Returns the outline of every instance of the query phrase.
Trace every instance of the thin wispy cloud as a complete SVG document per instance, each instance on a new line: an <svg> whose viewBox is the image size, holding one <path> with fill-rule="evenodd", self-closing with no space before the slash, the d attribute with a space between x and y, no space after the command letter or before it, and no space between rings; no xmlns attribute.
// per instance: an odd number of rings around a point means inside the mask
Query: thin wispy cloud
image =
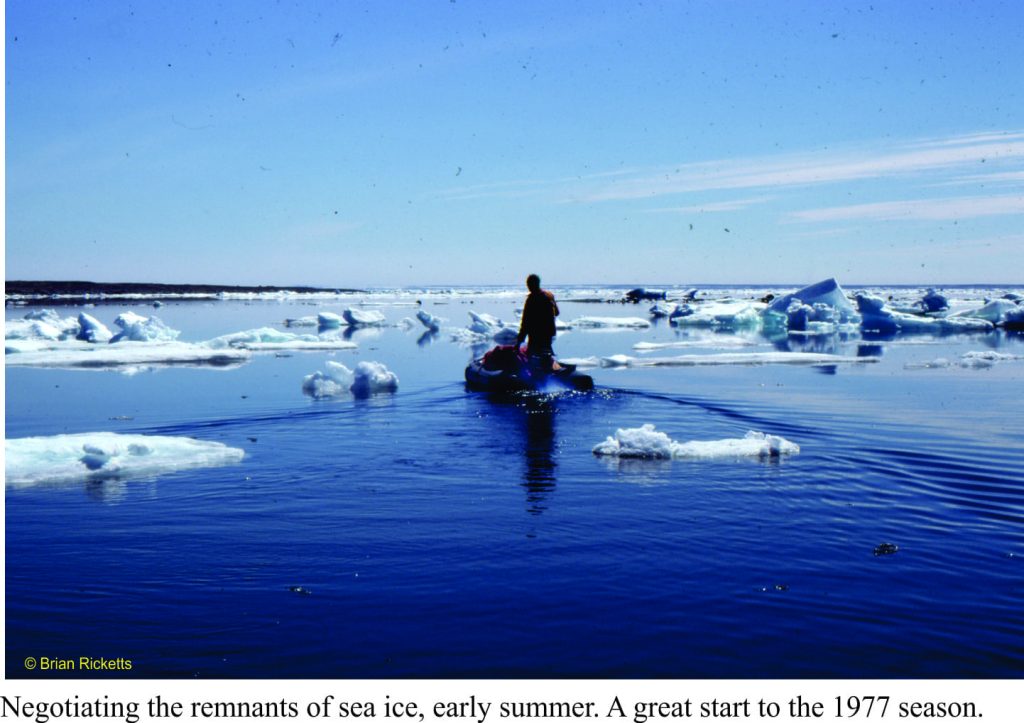
<svg viewBox="0 0 1024 723"><path fill-rule="evenodd" d="M1024 172L1016 169L1024 163L1024 131L1010 131L1003 133L983 133L856 147L827 148L818 151L732 159L724 159L643 169L625 169L561 178L513 181L482 186L453 188L439 193L441 199L458 200L505 197L546 197L557 203L595 203L649 199L702 192L758 189L775 190L875 179L925 176L934 185L945 182L950 174L959 174L961 178L991 179L995 182L1016 182ZM735 210L741 207L728 205L736 202L727 200L700 205L693 204L677 207L679 211ZM978 172L991 167L992 173Z"/></svg>
<svg viewBox="0 0 1024 723"><path fill-rule="evenodd" d="M673 213L684 214L729 212L741 210L766 203L774 199L774 196L762 196L760 197L748 198L694 205L651 209L645 209L643 213Z"/></svg>
<svg viewBox="0 0 1024 723"><path fill-rule="evenodd" d="M974 136L938 143L905 145L889 148L835 151L825 150L813 153L690 164L622 180L600 187L585 190L571 197L573 201L588 202L640 199L702 191L805 186L942 171L960 170L992 161L1024 162L1024 136L1015 133L996 139Z"/></svg>
<svg viewBox="0 0 1024 723"><path fill-rule="evenodd" d="M909 200L842 206L793 212L786 217L790 220L800 222L824 222L858 220L865 221L923 220L929 221L958 220L999 215L1024 214L1024 194L994 196L968 196L952 198Z"/></svg>

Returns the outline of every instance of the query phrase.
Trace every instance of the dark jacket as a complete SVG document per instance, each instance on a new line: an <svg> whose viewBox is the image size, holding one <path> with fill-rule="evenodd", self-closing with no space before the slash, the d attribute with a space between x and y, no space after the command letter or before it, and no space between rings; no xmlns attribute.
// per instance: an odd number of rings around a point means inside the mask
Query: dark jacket
<svg viewBox="0 0 1024 723"><path fill-rule="evenodd" d="M550 347L551 339L556 335L555 318L560 313L553 295L549 292L541 289L528 295L524 307L517 343L520 343L529 336L531 347Z"/></svg>

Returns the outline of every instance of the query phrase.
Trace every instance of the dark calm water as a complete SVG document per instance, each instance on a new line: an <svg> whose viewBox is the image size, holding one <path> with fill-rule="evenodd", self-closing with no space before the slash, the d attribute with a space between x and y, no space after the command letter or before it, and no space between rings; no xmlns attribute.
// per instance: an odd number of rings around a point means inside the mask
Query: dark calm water
<svg viewBox="0 0 1024 723"><path fill-rule="evenodd" d="M354 335L358 351L261 355L237 369L163 369L126 376L117 372L7 369L6 434L11 437L93 431L193 436L246 450L239 465L134 479L6 489L6 670L9 677L23 677L26 656L128 658L138 677L1020 677L1024 672L1024 361L1006 361L986 369L913 368L913 364L985 349L1024 355L1020 334L879 340L831 337L810 347L848 355L880 355L878 364L849 367L750 367L595 369L595 393L499 398L465 391L461 372L471 352L440 335L391 328ZM778 461L608 461L590 450L618 428L652 423L678 441L740 437L750 429L781 435L801 446L801 454ZM346 304L170 303L155 313L191 341L264 325ZM381 360L400 377L398 393L366 399L313 400L301 394L301 380L328 361ZM646 331L565 333L555 345L564 357L629 353L634 342L709 337L662 324ZM516 300L480 298L426 306L462 327L471 308L512 320ZM647 307L564 303L562 315L642 315ZM748 351L803 348L802 341L756 338ZM127 308L153 314L146 306L91 309L105 323ZM377 306L395 323L416 308ZM881 542L899 546L896 554L874 555ZM700 348L667 350L658 355L710 352Z"/></svg>

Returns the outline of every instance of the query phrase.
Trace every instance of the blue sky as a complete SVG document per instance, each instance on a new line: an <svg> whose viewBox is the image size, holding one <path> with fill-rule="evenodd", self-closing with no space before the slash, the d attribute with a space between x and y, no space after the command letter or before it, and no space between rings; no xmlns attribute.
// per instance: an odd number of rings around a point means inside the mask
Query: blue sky
<svg viewBox="0 0 1024 723"><path fill-rule="evenodd" d="M407 2L196 2L9 0L6 6L6 278L346 286L515 283L534 270L548 283L803 283L834 275L845 283L1024 283L1024 5L1018 2L820 2L719 0L703 2L497 2L434 0Z"/></svg>

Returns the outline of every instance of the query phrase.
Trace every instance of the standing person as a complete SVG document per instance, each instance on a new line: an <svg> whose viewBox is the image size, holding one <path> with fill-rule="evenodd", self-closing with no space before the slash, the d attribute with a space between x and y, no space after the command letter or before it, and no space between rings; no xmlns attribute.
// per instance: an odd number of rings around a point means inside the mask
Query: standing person
<svg viewBox="0 0 1024 723"><path fill-rule="evenodd" d="M528 352L532 362L542 369L547 370L554 368L552 341L556 333L555 320L559 313L559 309L552 293L541 288L539 275L532 274L527 277L526 283L529 293L524 306L521 324L516 343L517 348L529 337Z"/></svg>

